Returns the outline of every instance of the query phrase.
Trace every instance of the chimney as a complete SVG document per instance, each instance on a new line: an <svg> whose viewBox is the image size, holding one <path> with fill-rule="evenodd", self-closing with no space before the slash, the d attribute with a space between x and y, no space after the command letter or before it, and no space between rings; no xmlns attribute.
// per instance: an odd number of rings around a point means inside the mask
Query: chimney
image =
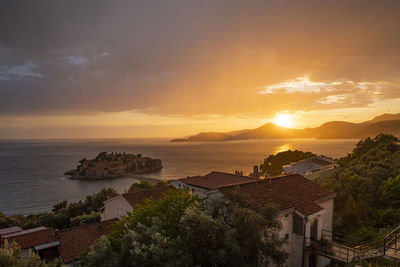
<svg viewBox="0 0 400 267"><path fill-rule="evenodd" d="M254 165L253 169L254 177L257 178L259 177L258 166L256 165Z"/></svg>

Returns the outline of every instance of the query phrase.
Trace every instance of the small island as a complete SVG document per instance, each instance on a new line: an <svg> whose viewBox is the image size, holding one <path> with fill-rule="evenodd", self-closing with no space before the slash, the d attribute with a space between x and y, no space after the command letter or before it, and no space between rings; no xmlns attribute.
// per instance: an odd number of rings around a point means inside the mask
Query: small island
<svg viewBox="0 0 400 267"><path fill-rule="evenodd" d="M127 177L133 176L139 174L152 173L160 171L163 167L160 159L153 159L149 157L144 157L140 154L135 155L133 154L100 152L95 159L90 160L84 159L80 160L77 168L66 172L65 175L70 175L72 179L105 179Z"/></svg>

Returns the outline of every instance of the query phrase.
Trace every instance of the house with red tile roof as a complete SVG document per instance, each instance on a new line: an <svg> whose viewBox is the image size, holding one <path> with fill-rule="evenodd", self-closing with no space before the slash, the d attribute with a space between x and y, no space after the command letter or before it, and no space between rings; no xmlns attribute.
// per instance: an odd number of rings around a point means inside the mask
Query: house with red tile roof
<svg viewBox="0 0 400 267"><path fill-rule="evenodd" d="M245 202L249 208L259 211L267 205L273 205L279 212L278 217L282 224L282 228L279 233L281 237L287 237L288 241L285 249L289 252L290 256L287 262L287 266L300 266L303 261L306 266L325 266L330 263L330 259L309 252L306 248L307 241L312 240L321 240L322 231L332 232L334 200L336 194L300 175L296 174L288 174L280 176L273 177L242 184L221 187L208 195L210 200L219 198L223 196L236 200L239 193L241 200Z"/></svg>
<svg viewBox="0 0 400 267"><path fill-rule="evenodd" d="M282 167L285 173L295 173L299 174L303 176L307 176L309 174L317 172L317 171L322 172L330 170L336 168L337 166L336 162L330 158L321 155L319 156L318 156L307 159L302 160L297 162L293 162L288 165L286 165Z"/></svg>
<svg viewBox="0 0 400 267"><path fill-rule="evenodd" d="M1 246L8 244L12 242L16 242L22 250L22 255L27 258L29 249L38 254L42 259L49 260L58 258L67 266L76 267L74 266L79 266L80 259L83 252L96 242L95 241L103 235L109 234L113 225L118 220L114 219L105 222L88 224L58 231L51 228L39 227L26 230L23 230L19 227L13 227L0 229L1 236Z"/></svg>
<svg viewBox="0 0 400 267"><path fill-rule="evenodd" d="M59 244L58 251L62 262L68 266L79 266L80 259L83 252L95 243L95 241L101 237L101 236L109 234L113 225L117 220L116 219L112 220L106 221L100 223L96 223L88 224L67 229L59 231L58 236Z"/></svg>
<svg viewBox="0 0 400 267"><path fill-rule="evenodd" d="M20 227L18 226L14 226L12 227L11 227L0 229L0 239L4 238L2 237L9 234L11 234L16 233L24 230Z"/></svg>
<svg viewBox="0 0 400 267"><path fill-rule="evenodd" d="M24 256L28 256L28 250L31 249L35 252L38 253L41 258L48 259L53 259L58 257L57 249L59 242L54 230L51 228L42 227L32 228L32 229L16 231L17 232L10 232L6 234L2 234L1 240L1 244L5 245L12 242L16 242L22 250ZM6 231L2 228L2 232Z"/></svg>
<svg viewBox="0 0 400 267"><path fill-rule="evenodd" d="M195 176L174 180L170 182L175 188L188 188L193 193L201 197L207 197L209 193L219 189L220 187L230 186L248 183L256 181L256 179L251 177L235 174L214 171L202 176Z"/></svg>
<svg viewBox="0 0 400 267"><path fill-rule="evenodd" d="M135 205L140 204L138 205L144 204L146 199L152 198L156 200L160 199L170 190L174 190L174 186L164 186L156 188L150 189L134 190L129 193L121 194L104 201L104 207L101 216L101 221L107 221L113 219L119 219L125 215L129 212L133 211Z"/></svg>

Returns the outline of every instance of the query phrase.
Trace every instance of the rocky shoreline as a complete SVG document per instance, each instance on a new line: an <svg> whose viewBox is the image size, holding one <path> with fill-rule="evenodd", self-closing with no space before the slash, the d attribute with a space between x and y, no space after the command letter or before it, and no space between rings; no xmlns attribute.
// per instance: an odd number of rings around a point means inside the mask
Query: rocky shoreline
<svg viewBox="0 0 400 267"><path fill-rule="evenodd" d="M80 160L76 169L65 172L65 175L69 175L71 179L106 179L126 177L132 177L139 174L153 173L161 170L163 166L160 159L153 159L149 157L142 157L141 154L133 155L135 154L115 153L100 152L95 159L90 160L84 159Z"/></svg>

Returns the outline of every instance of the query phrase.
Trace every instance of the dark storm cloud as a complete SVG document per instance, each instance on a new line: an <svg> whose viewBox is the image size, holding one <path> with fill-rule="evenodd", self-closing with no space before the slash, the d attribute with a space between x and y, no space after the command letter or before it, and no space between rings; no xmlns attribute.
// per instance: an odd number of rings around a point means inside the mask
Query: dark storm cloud
<svg viewBox="0 0 400 267"><path fill-rule="evenodd" d="M0 114L40 114L81 113L133 110L152 113L197 114L275 111L289 107L302 109L331 108L368 105L377 97L381 99L400 97L399 86L400 40L399 1L162 1L70 1L64 0L24 1L0 1ZM335 88L336 91L307 94L299 98L299 92L291 94L257 95L258 87L293 79L306 74L313 80L329 82L343 80L374 83L383 82L379 95L374 93L374 86L366 90L355 87ZM330 95L346 95L336 102L322 101Z"/></svg>

